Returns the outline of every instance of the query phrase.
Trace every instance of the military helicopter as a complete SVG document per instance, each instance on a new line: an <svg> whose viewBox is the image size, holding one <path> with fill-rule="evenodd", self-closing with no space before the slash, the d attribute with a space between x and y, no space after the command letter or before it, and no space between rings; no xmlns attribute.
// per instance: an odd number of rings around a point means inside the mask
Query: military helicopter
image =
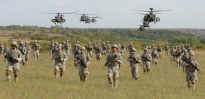
<svg viewBox="0 0 205 99"><path fill-rule="evenodd" d="M96 17L92 17L91 21L92 23L96 23L98 21L94 18L102 18L97 16Z"/></svg>
<svg viewBox="0 0 205 99"><path fill-rule="evenodd" d="M82 21L86 23L90 23L90 18L87 16L85 15L100 15L98 14L75 14L78 15L82 15L80 18L80 23Z"/></svg>
<svg viewBox="0 0 205 99"><path fill-rule="evenodd" d="M78 12L65 13L49 13L41 12L39 13L52 14L57 14L57 16L55 16L55 19L51 19L51 22L56 23L54 24L59 23L61 23L59 24L66 22L66 21L63 17L65 16L62 14L71 14L76 13Z"/></svg>
<svg viewBox="0 0 205 99"><path fill-rule="evenodd" d="M148 22L149 23L154 22L156 25L156 22L160 21L160 18L155 16L158 14L162 14L160 13L155 13L155 14L152 12L156 12L169 11L173 11L171 10L157 10L153 11L154 8L150 8L151 11L141 10L132 10L134 11L138 11L149 12L149 14L138 13L136 14L140 14L145 15L143 19L144 22Z"/></svg>
<svg viewBox="0 0 205 99"><path fill-rule="evenodd" d="M145 25L139 25L141 26L137 29L140 31L145 31L146 30L144 26Z"/></svg>

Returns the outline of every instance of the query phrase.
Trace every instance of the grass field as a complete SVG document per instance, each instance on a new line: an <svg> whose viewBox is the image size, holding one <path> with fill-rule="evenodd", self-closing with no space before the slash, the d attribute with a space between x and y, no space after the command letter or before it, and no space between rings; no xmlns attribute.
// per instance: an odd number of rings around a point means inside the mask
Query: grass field
<svg viewBox="0 0 205 99"><path fill-rule="evenodd" d="M47 53L41 53L39 60L33 60L32 54L30 55L30 59L26 66L21 66L21 70L19 74L19 83L14 83L12 73L12 81L7 83L5 72L6 67L7 63L4 62L3 55L0 55L0 83L0 98L3 99L66 99L70 98L79 99L114 99L132 99L136 98L141 99L205 99L205 79L204 75L199 75L197 72L198 80L196 83L196 90L190 90L187 88L187 84L185 80L186 75L182 72L182 68L177 68L176 63L170 63L170 56L164 56L164 53L157 66L152 66L150 74L144 74L140 65L139 68L139 77L138 81L133 80L131 76L129 63L127 61L128 53L123 58L123 62L122 66L120 70L120 75L118 81L118 88L112 88L108 85L107 76L107 67L101 69L104 65L106 56L103 56L101 62L96 61L95 57L92 57L92 61L89 67L90 74L88 76L87 82L85 83L79 81L78 70L73 65L73 55L70 55L66 65L66 69L65 74L63 79L55 79L53 72L53 64L51 61L51 56ZM195 58L198 60L200 69L205 72L205 68L203 67L205 64L205 55L204 51L195 51ZM141 55L143 51L136 52Z"/></svg>

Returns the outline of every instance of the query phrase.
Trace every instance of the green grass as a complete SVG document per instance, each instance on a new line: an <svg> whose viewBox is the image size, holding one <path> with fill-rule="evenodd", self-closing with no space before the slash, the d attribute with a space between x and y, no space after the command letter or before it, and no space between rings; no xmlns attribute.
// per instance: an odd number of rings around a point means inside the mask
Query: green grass
<svg viewBox="0 0 205 99"><path fill-rule="evenodd" d="M51 56L47 53L41 53L39 60L33 60L32 54L30 55L30 59L26 66L21 66L21 70L19 73L19 83L14 83L12 73L12 78L11 82L7 82L5 73L6 65L8 64L3 62L3 55L0 55L1 59L0 60L0 95L1 99L69 99L67 98L91 99L95 98L96 99L102 98L103 99L131 99L135 98L144 99L204 99L205 85L205 79L204 75L197 74L198 80L196 83L196 90L190 90L187 88L187 84L185 80L186 75L182 72L182 68L177 68L176 63L170 63L170 56L164 56L164 51L163 54L162 59L159 60L159 65L151 67L151 72L148 74L144 74L140 65L139 68L139 77L138 81L133 80L131 76L130 67L127 61L128 53L123 58L123 62L122 66L120 70L120 75L118 81L118 88L110 88L108 84L107 77L107 67L101 69L104 65L106 56L103 56L101 62L96 62L95 54L89 67L90 74L88 76L87 82L85 83L80 82L78 74L78 70L73 65L73 55L70 55L66 65L66 69L65 74L63 79L55 79L53 72L53 64L51 61ZM200 65L200 69L205 72L204 64L205 65L204 58L205 54L204 51L195 51L195 57L198 61ZM142 51L136 52L141 55Z"/></svg>

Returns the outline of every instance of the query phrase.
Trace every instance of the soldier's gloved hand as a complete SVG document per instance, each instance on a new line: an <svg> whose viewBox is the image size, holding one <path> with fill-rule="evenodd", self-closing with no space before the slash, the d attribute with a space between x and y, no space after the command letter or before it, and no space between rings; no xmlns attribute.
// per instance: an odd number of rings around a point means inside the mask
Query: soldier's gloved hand
<svg viewBox="0 0 205 99"><path fill-rule="evenodd" d="M132 61L133 61L133 59L129 60Z"/></svg>
<svg viewBox="0 0 205 99"><path fill-rule="evenodd" d="M113 59L114 62L118 61L116 60L118 59Z"/></svg>
<svg viewBox="0 0 205 99"><path fill-rule="evenodd" d="M59 57L60 56L56 56L57 60Z"/></svg>
<svg viewBox="0 0 205 99"><path fill-rule="evenodd" d="M108 64L111 65L110 61Z"/></svg>
<svg viewBox="0 0 205 99"><path fill-rule="evenodd" d="M81 63L80 59L79 61L78 59L78 63Z"/></svg>
<svg viewBox="0 0 205 99"><path fill-rule="evenodd" d="M190 66L189 62L188 64L187 62L187 66Z"/></svg>

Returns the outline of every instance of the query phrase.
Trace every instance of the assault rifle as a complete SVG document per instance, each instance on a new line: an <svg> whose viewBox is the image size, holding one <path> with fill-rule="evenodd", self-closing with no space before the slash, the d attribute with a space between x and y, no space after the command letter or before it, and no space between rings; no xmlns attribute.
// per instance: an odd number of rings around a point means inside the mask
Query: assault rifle
<svg viewBox="0 0 205 99"><path fill-rule="evenodd" d="M92 51L92 48L88 46L87 49L88 51Z"/></svg>
<svg viewBox="0 0 205 99"><path fill-rule="evenodd" d="M157 49L158 52L162 52L162 49Z"/></svg>
<svg viewBox="0 0 205 99"><path fill-rule="evenodd" d="M194 67L194 69L196 69L201 76L203 73L204 72L200 71L200 69L193 64L189 59L185 59L184 61Z"/></svg>
<svg viewBox="0 0 205 99"><path fill-rule="evenodd" d="M64 64L64 60L60 60L62 59L60 55L59 56L59 61L63 64Z"/></svg>
<svg viewBox="0 0 205 99"><path fill-rule="evenodd" d="M113 62L111 61L114 59L117 59L117 56L116 53L112 60L108 60L108 63L106 64L105 65L102 69L106 66L108 66L110 62L112 66Z"/></svg>
<svg viewBox="0 0 205 99"><path fill-rule="evenodd" d="M5 60L6 58L10 61L8 62L18 62L18 60L13 58L14 57L9 57L5 56Z"/></svg>
<svg viewBox="0 0 205 99"><path fill-rule="evenodd" d="M140 61L139 61L134 57L135 58L131 57L130 58L134 60L135 63L135 60L137 64L138 63L142 66L140 63Z"/></svg>
<svg viewBox="0 0 205 99"><path fill-rule="evenodd" d="M153 56L156 56L157 59L159 57L157 55L153 53L151 53L155 55Z"/></svg>
<svg viewBox="0 0 205 99"><path fill-rule="evenodd" d="M152 60L147 59L147 57L142 57L142 60L144 58L145 60L150 61Z"/></svg>
<svg viewBox="0 0 205 99"><path fill-rule="evenodd" d="M178 57L184 52L182 51L176 54L174 55L177 57Z"/></svg>
<svg viewBox="0 0 205 99"><path fill-rule="evenodd" d="M38 50L38 47L35 43L32 47L33 49Z"/></svg>
<svg viewBox="0 0 205 99"><path fill-rule="evenodd" d="M22 49L19 49L19 51L23 54L21 55L25 55ZM23 48L23 47L22 46L22 48Z"/></svg>
<svg viewBox="0 0 205 99"><path fill-rule="evenodd" d="M86 66L85 60L81 59L78 57L77 56L78 61L79 59L80 61L83 66L83 67L87 68L87 64Z"/></svg>

